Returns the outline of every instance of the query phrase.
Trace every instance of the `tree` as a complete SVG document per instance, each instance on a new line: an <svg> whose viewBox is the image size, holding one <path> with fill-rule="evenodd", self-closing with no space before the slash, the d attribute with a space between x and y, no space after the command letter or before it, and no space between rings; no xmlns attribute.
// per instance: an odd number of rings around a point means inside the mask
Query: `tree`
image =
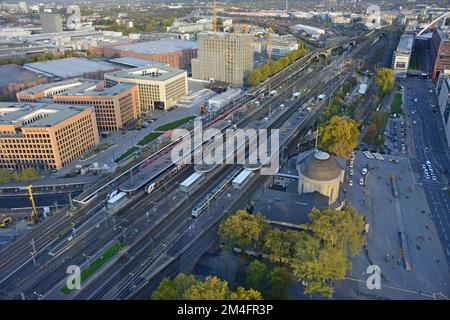
<svg viewBox="0 0 450 320"><path fill-rule="evenodd" d="M184 298L188 300L226 300L230 294L227 281L223 281L218 278L214 276L207 276L204 282L198 282L187 290L184 295Z"/></svg>
<svg viewBox="0 0 450 320"><path fill-rule="evenodd" d="M180 272L174 280L167 279L167 277L162 280L158 288L153 292L152 297L153 300L180 300L185 298L185 293L196 284L195 276L191 275L186 275Z"/></svg>
<svg viewBox="0 0 450 320"><path fill-rule="evenodd" d="M255 290L263 291L266 284L268 271L268 267L263 263L258 260L254 260L248 265L246 269L247 279L247 286L250 288L257 289Z"/></svg>
<svg viewBox="0 0 450 320"><path fill-rule="evenodd" d="M33 168L27 168L21 171L21 176L20 181L31 181L36 180L40 178L40 176L37 170Z"/></svg>
<svg viewBox="0 0 450 320"><path fill-rule="evenodd" d="M263 232L268 228L268 224L265 218L260 214L251 215L246 211L240 210L233 215L227 218L219 227L219 235L222 242L224 242L228 249L238 246L242 250L248 248L251 244L255 244L262 239Z"/></svg>
<svg viewBox="0 0 450 320"><path fill-rule="evenodd" d="M329 208L322 210L314 208L309 215L311 223L307 228L315 233L315 235L322 240L328 243L333 247L342 250L347 254L347 247L351 256L356 256L360 251L366 241L365 236L363 232L365 223L362 215L358 214L354 208L349 206L344 208L343 210L336 210Z"/></svg>
<svg viewBox="0 0 450 320"><path fill-rule="evenodd" d="M392 69L388 68L382 68L378 70L376 77L376 83L380 88L383 94L387 94L388 93L393 89L395 82L394 73Z"/></svg>
<svg viewBox="0 0 450 320"><path fill-rule="evenodd" d="M348 158L352 150L358 146L358 137L360 133L356 121L337 116L333 116L330 121L322 125L321 126L319 132L319 148L339 157Z"/></svg>
<svg viewBox="0 0 450 320"><path fill-rule="evenodd" d="M0 183L7 183L11 181L12 179L10 171L6 169L0 168Z"/></svg>
<svg viewBox="0 0 450 320"><path fill-rule="evenodd" d="M295 254L297 245L301 239L300 233L295 231L290 230L286 231L282 231L278 229L270 229L264 239L264 249L268 254L270 260L281 265L284 264L289 264L291 259Z"/></svg>
<svg viewBox="0 0 450 320"><path fill-rule="evenodd" d="M261 83L262 79L264 78L260 69L255 69L251 71L248 77L248 81L250 85L256 85L260 83Z"/></svg>
<svg viewBox="0 0 450 320"><path fill-rule="evenodd" d="M260 292L253 289L245 289L241 287L238 287L235 291L230 294L229 300L263 300L263 298Z"/></svg>
<svg viewBox="0 0 450 320"><path fill-rule="evenodd" d="M270 286L269 299L285 300L289 299L288 298L288 291L291 281L290 273L284 268L278 267L274 267L270 272L268 276L268 281Z"/></svg>

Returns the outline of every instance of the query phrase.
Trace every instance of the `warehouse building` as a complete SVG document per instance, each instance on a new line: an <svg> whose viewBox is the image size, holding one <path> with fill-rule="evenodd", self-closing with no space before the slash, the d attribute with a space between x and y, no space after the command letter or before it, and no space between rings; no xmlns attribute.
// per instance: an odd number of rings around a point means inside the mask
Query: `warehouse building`
<svg viewBox="0 0 450 320"><path fill-rule="evenodd" d="M10 99L14 99L17 92L21 91L34 86L51 81L48 77L43 76L30 71L18 65L12 64L0 66L0 95L4 98Z"/></svg>
<svg viewBox="0 0 450 320"><path fill-rule="evenodd" d="M14 103L0 102L0 168L20 170L25 168L50 169L58 169L81 156L92 147L99 143L99 137L94 112L92 108L87 107L40 103L31 104L18 102Z"/></svg>
<svg viewBox="0 0 450 320"><path fill-rule="evenodd" d="M187 71L183 70L177 69L163 65L152 65L145 67L128 69L106 74L105 75L105 80L108 87L121 83L128 83L138 85L141 111L153 110L155 109L166 110L170 109L183 97L188 93Z"/></svg>
<svg viewBox="0 0 450 320"><path fill-rule="evenodd" d="M28 63L24 65L24 68L39 74L56 79L86 78L91 79L103 80L104 73L120 70L118 66L102 61L96 61L85 58L75 58L68 58L56 60L52 60L41 62Z"/></svg>
<svg viewBox="0 0 450 320"><path fill-rule="evenodd" d="M191 60L197 56L197 44L195 41L174 39L166 39L161 40L116 46L105 48L104 55L109 58L126 57L130 57L147 60L165 63L174 68L180 68L189 69L191 64Z"/></svg>

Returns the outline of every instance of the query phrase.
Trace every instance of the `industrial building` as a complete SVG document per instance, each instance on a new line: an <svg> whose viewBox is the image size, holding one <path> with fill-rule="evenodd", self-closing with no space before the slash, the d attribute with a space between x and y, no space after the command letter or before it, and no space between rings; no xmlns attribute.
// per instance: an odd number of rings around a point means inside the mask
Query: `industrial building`
<svg viewBox="0 0 450 320"><path fill-rule="evenodd" d="M40 62L28 63L24 65L24 68L51 78L59 79L84 78L102 80L104 73L120 70L120 67L103 61L97 61L84 58L78 58L74 57L72 58L68 58L56 60L51 60Z"/></svg>
<svg viewBox="0 0 450 320"><path fill-rule="evenodd" d="M100 89L104 87L104 82L100 81L85 79L78 79L76 78L63 81L55 82L48 83L35 86L17 93L16 97L18 101L23 102L37 102L42 99L46 98L50 98L55 95L59 94L65 91L73 88L82 86L84 90Z"/></svg>
<svg viewBox="0 0 450 320"><path fill-rule="evenodd" d="M450 31L450 27L438 27L433 29L432 37L431 39L430 50L433 67L432 79L435 80L438 78L440 73L446 70L450 70L450 37L449 39Z"/></svg>
<svg viewBox="0 0 450 320"><path fill-rule="evenodd" d="M141 111L157 109L167 110L173 107L177 102L180 99L188 93L187 71L183 70L177 69L160 64L161 65L154 65L138 68L133 68L105 74L105 80L108 87L121 83L125 83L138 84L139 90Z"/></svg>
<svg viewBox="0 0 450 320"><path fill-rule="evenodd" d="M310 193L317 192L322 195L328 197L328 204L332 204L337 201L339 195L340 185L344 180L344 167L338 162L336 158L323 151L315 150L299 154L297 160L297 169L299 177L298 186L298 194Z"/></svg>
<svg viewBox="0 0 450 320"><path fill-rule="evenodd" d="M408 70L411 57L411 54L414 40L414 36L410 35L402 35L399 42L398 46L393 56L393 67L395 75L405 75Z"/></svg>
<svg viewBox="0 0 450 320"><path fill-rule="evenodd" d="M208 100L208 105L209 111L217 111L232 102L239 98L241 94L241 90L239 89L228 89L228 90L221 94L217 95L212 98Z"/></svg>
<svg viewBox="0 0 450 320"><path fill-rule="evenodd" d="M125 83L115 85L99 90L94 87L90 90L86 90L80 86L67 90L64 92L53 96L53 100L57 103L61 103L69 105L83 105L92 106L94 109L98 130L107 132L112 131L117 131L121 129L125 129L134 123L134 121L141 115L139 96L139 90L137 85Z"/></svg>
<svg viewBox="0 0 450 320"><path fill-rule="evenodd" d="M295 30L306 33L312 37L316 38L320 38L321 36L325 35L325 31L326 30L315 27L301 24L298 24L292 27Z"/></svg>
<svg viewBox="0 0 450 320"><path fill-rule="evenodd" d="M249 34L225 33L202 33L198 35L199 49L198 58L192 60L192 77L200 80L217 81L221 81L234 86L243 86L246 78L253 68L253 36Z"/></svg>
<svg viewBox="0 0 450 320"><path fill-rule="evenodd" d="M253 44L253 52L261 54L268 55L270 49L270 55L273 57L281 57L285 56L291 52L298 49L298 43L296 39L290 39L286 37L278 37L271 40L271 44L269 47L267 39L255 40Z"/></svg>
<svg viewBox="0 0 450 320"><path fill-rule="evenodd" d="M43 33L56 33L63 32L62 18L61 15L53 13L40 13L40 18L42 26L42 29Z"/></svg>
<svg viewBox="0 0 450 320"><path fill-rule="evenodd" d="M168 64L163 64L165 63L151 61L137 58L129 57L124 57L120 58L110 59L109 62L120 67L125 68L136 68L143 67L151 65L164 65L168 66Z"/></svg>
<svg viewBox="0 0 450 320"><path fill-rule="evenodd" d="M93 108L86 107L39 103L30 104L18 102L14 103L0 102L0 168L13 169L18 170L30 167L40 169L59 169L75 159L81 156L88 150L100 142Z"/></svg>
<svg viewBox="0 0 450 320"><path fill-rule="evenodd" d="M197 42L189 40L169 39L164 40L159 40L155 41L134 43L135 44L122 45L105 48L104 53L105 56L110 58L123 57L130 57L153 61L161 62L169 65L174 68L183 68L188 69L191 64L191 60L197 56Z"/></svg>
<svg viewBox="0 0 450 320"><path fill-rule="evenodd" d="M52 80L40 74L37 74L22 67L18 65L12 64L0 66L0 96L10 99L15 99L16 93L25 89L36 86L40 84L48 82Z"/></svg>

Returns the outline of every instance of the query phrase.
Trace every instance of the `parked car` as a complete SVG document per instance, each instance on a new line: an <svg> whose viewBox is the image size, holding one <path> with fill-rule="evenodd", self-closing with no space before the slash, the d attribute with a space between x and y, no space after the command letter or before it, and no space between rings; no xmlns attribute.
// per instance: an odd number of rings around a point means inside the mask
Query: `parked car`
<svg viewBox="0 0 450 320"><path fill-rule="evenodd" d="M368 171L367 168L363 168L362 171L362 175L366 175Z"/></svg>
<svg viewBox="0 0 450 320"><path fill-rule="evenodd" d="M362 186L364 186L364 179L362 178L359 179L359 184Z"/></svg>

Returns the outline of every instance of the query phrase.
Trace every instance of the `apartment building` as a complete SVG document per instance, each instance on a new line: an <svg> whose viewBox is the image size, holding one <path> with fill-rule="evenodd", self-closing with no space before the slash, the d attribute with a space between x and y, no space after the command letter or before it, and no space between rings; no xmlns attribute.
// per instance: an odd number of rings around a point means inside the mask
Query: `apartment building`
<svg viewBox="0 0 450 320"><path fill-rule="evenodd" d="M199 47L197 59L192 59L192 77L197 79L213 81L221 81L234 86L243 86L245 79L253 68L253 36L249 34L227 33L214 33L210 32L198 34L198 39Z"/></svg>
<svg viewBox="0 0 450 320"><path fill-rule="evenodd" d="M171 108L183 97L188 94L187 71L173 68L161 63L155 63L151 65L139 68L133 68L105 74L106 87L110 87L122 83L136 84L139 89L139 94L141 111L154 110L154 109L167 110Z"/></svg>
<svg viewBox="0 0 450 320"><path fill-rule="evenodd" d="M60 105L44 103L0 102L0 168L13 169L18 170L30 167L40 169L59 169L75 159L81 156L92 147L99 143L99 137L94 110L89 107Z"/></svg>

